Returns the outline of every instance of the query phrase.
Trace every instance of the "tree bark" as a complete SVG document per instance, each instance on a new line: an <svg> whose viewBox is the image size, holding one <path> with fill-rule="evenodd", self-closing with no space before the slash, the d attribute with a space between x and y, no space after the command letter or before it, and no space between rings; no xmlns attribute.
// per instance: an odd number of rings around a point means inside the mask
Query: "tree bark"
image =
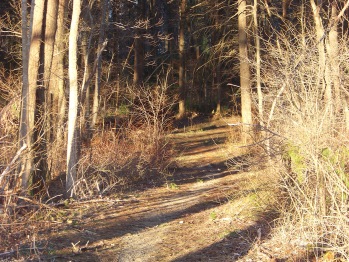
<svg viewBox="0 0 349 262"><path fill-rule="evenodd" d="M282 17L285 19L287 16L287 11L289 4L289 0L282 0ZM254 0L256 1L258 0Z"/></svg>
<svg viewBox="0 0 349 262"><path fill-rule="evenodd" d="M250 75L250 67L248 59L248 51L247 26L247 19L246 0L239 0L238 11L238 31L239 47L240 69L240 75L241 97L241 103L242 125L243 123L242 132L242 140L245 144L249 142L251 136L250 132L252 129L252 103L251 98Z"/></svg>
<svg viewBox="0 0 349 262"><path fill-rule="evenodd" d="M26 66L26 55L24 52L28 52L28 71L23 73L23 85L21 117L21 122L20 139L22 145L24 140L27 145L28 149L27 159L25 159L21 169L22 187L26 191L29 187L32 174L34 170L34 160L35 156L34 139L35 120L36 100L36 93L40 61L40 50L42 39L43 16L45 0L36 0L34 5L32 5L31 17L32 21L30 31L31 33L29 50L23 50L24 59L24 71ZM26 30L22 33L24 37L27 37L26 23L22 28ZM28 47L25 42L23 47ZM28 75L28 83L26 78ZM25 4L23 0L22 4ZM23 9L22 12L26 12Z"/></svg>
<svg viewBox="0 0 349 262"><path fill-rule="evenodd" d="M84 7L82 10L82 17L87 27L81 32L81 39L82 47L81 45L83 68L84 66L84 72L81 91L81 125L82 129L81 132L82 136L89 132L90 128L90 77L91 73L90 60L91 45L92 39L93 33L92 35L93 19L91 13L92 6L85 0L84 3Z"/></svg>
<svg viewBox="0 0 349 262"><path fill-rule="evenodd" d="M181 0L179 12L180 12L180 18L179 39L179 74L178 78L179 92L180 93L179 100L179 105L177 118L179 119L183 118L186 112L185 103L186 97L185 76L185 27L186 15L185 17L186 11L186 0Z"/></svg>
<svg viewBox="0 0 349 262"><path fill-rule="evenodd" d="M310 0L311 6L312 8L315 25L315 27L317 38L318 43L317 43L319 54L319 73L318 77L321 84L322 81L323 90L321 91L324 92L324 96L327 103L331 103L332 97L332 92L330 83L325 83L329 81L329 79L326 79L326 54L324 41L325 39L325 33L322 22L322 19L320 15L320 11L321 7L316 5L315 0Z"/></svg>
<svg viewBox="0 0 349 262"><path fill-rule="evenodd" d="M144 44L143 33L144 29L140 24L139 27L135 29L134 44L134 68L133 83L135 87L138 87L143 81L144 73L143 75L144 65ZM136 9L136 15L138 20L141 21L147 19L145 18L146 6L146 0L139 0Z"/></svg>
<svg viewBox="0 0 349 262"><path fill-rule="evenodd" d="M30 145L28 120L29 114L28 108L29 86L29 77L28 73L29 63L29 47L30 39L28 34L27 7L27 0L22 0L21 6L22 10L22 61L23 65L22 74L22 80L21 111L19 133L19 148L28 147L28 143ZM22 186L25 190L27 188L28 182L30 176L31 164L30 158L23 157L21 160L21 166Z"/></svg>
<svg viewBox="0 0 349 262"><path fill-rule="evenodd" d="M56 135L57 145L59 146L63 144L64 136L64 120L66 116L66 100L64 88L65 88L64 84L65 80L64 71L64 62L66 43L64 39L65 31L65 20L67 13L68 0L59 0L58 12L57 19L57 28L55 38L54 54L52 64L54 74L51 74L51 78L53 83L52 91L57 94L53 101L53 113L57 115L57 128Z"/></svg>
<svg viewBox="0 0 349 262"><path fill-rule="evenodd" d="M217 71L215 72L216 78L216 88L217 92L216 99L217 104L216 105L216 110L215 115L218 117L222 116L221 115L221 83L222 79L221 68L221 63L222 59L221 58L222 53L220 50L218 53L217 65L215 69ZM219 31L220 23L219 8L217 8L217 10L215 12L215 28L217 32L215 34L215 38L214 40L216 45L218 45L219 44L221 35L220 35Z"/></svg>
<svg viewBox="0 0 349 262"><path fill-rule="evenodd" d="M341 105L340 88L340 74L339 61L338 32L338 20L336 19L338 14L337 6L335 1L334 0L331 4L331 26L329 34L329 57L331 70L332 74L331 76L333 85L334 97L334 104L335 112L338 113L340 109Z"/></svg>
<svg viewBox="0 0 349 262"><path fill-rule="evenodd" d="M91 129L94 130L97 120L100 103L100 86L101 82L102 66L102 55L101 50L102 50L105 38L105 33L108 21L107 8L108 8L109 0L105 0L100 4L102 5L101 22L99 34L98 44L97 55L97 67L95 83L94 95L93 99L92 114Z"/></svg>
<svg viewBox="0 0 349 262"><path fill-rule="evenodd" d="M258 0L254 0L253 16L254 24L255 44L256 67L256 86L258 97L258 109L259 121L262 126L263 123L263 96L261 84L261 65L260 44L259 28L258 21ZM285 3L286 1L282 2Z"/></svg>
<svg viewBox="0 0 349 262"><path fill-rule="evenodd" d="M77 177L78 159L78 140L77 127L78 105L78 83L77 60L77 50L78 30L79 20L81 9L81 0L73 0L73 7L71 24L70 28L69 43L69 82L70 86L69 97L68 129L67 156L67 163L66 186L67 197L74 197L76 192L75 185Z"/></svg>
<svg viewBox="0 0 349 262"><path fill-rule="evenodd" d="M139 86L143 80L144 59L144 57L143 42L140 29L136 29L137 32L134 39L134 68L133 83L135 87Z"/></svg>
<svg viewBox="0 0 349 262"><path fill-rule="evenodd" d="M57 28L58 0L47 0L45 24L44 49L44 75L43 84L46 90L48 90L47 95L47 101L46 110L48 114L45 116L47 119L47 141L51 141L54 137L54 133L56 132L57 119L58 113L57 115L58 95L57 88L54 86L55 82L51 76L53 71L54 73L57 68L53 68L53 57L55 41L55 37Z"/></svg>

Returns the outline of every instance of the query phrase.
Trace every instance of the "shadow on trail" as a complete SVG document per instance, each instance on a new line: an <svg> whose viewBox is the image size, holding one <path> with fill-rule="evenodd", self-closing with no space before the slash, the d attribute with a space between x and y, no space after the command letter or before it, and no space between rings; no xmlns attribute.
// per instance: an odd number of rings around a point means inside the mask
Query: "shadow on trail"
<svg viewBox="0 0 349 262"><path fill-rule="evenodd" d="M139 233L144 230L158 227L178 219L182 219L190 215L214 208L229 201L226 195L227 189L222 190L220 183L216 183L211 186L180 191L170 191L167 195L162 193L151 195L137 201L137 203L130 201L123 204L115 203L102 208L96 208L95 213L104 215L97 217L93 216L95 211L91 210L89 215L82 220L87 222L66 228L66 232L59 236L51 237L47 243L55 243L51 250L58 253L60 249L68 249L72 247L72 243L79 243L80 247L97 246L94 250L81 248L78 254L69 254L65 256L48 256L44 259L55 259L55 261L66 261L69 257L73 262L75 257L79 258L75 261L98 261L98 257L96 251L104 251L118 247L121 237L131 234L134 235ZM114 239L115 244L112 246L102 243ZM239 190L233 184L229 186L229 190Z"/></svg>
<svg viewBox="0 0 349 262"><path fill-rule="evenodd" d="M204 153L214 154L220 144L226 141L227 133L227 127L203 126L202 130L214 131L209 134L200 131L180 138L174 137L172 141L178 150L186 156L195 155L202 155L201 159L197 159L189 166L183 166L173 170L173 175L165 183L173 183L176 189L167 189L157 184L158 191L153 187L141 191L139 197L106 203L91 205L87 214L77 220L76 224L63 226L60 234L54 234L46 241L50 246L48 252L54 252L58 253L65 249L64 256L54 256L47 255L44 259L50 261L100 261L100 253L113 253L113 261L127 261L122 258L123 241L124 237L133 236L151 230L155 231L165 225L184 218L216 207L226 203L230 200L228 196L235 192L244 193L240 186L241 179L234 175L243 170L236 167L234 172L228 169L225 161L211 162ZM226 244L229 239L237 237L254 239L257 229L263 224L262 220L249 228L240 232L233 232L222 241L191 254L183 256L179 261L208 261L195 259L201 253L219 252L220 247L225 252L234 252L234 250L242 250L241 247L230 247ZM244 155L233 159L232 163L239 163L244 160ZM69 253L73 242L77 247L74 253ZM267 227L262 227L262 236L267 235ZM252 246L246 244L246 253ZM217 257L208 254L207 257Z"/></svg>
<svg viewBox="0 0 349 262"><path fill-rule="evenodd" d="M220 241L215 243L211 245L195 251L176 259L172 260L172 262L181 262L204 261L213 261L217 262L228 261L235 261L242 258L247 255L250 250L252 249L254 244L261 242L268 237L272 228L272 223L277 217L277 213L273 211L270 211L259 214L259 219L249 226L243 230L238 230L231 232Z"/></svg>
<svg viewBox="0 0 349 262"><path fill-rule="evenodd" d="M201 165L194 166L174 168L170 170L174 175L168 179L169 182L173 182L177 184L183 184L203 181L220 178L231 175L237 174L244 171L247 171L250 167L249 159L252 155L246 154L231 158L227 160L219 162L213 162L200 166ZM206 163L205 159L203 159L202 163Z"/></svg>

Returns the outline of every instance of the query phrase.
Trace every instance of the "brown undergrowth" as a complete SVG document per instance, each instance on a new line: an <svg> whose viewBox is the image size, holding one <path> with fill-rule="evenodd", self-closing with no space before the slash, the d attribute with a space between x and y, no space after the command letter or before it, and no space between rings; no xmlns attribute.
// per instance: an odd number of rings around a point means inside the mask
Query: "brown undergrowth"
<svg viewBox="0 0 349 262"><path fill-rule="evenodd" d="M100 194L97 198L88 197L87 192L85 200L67 200L63 202L38 205L34 202L28 204L28 213L24 216L18 214L16 221L12 221L12 228L7 228L7 232L11 232L3 250L9 252L9 257L39 259L59 261L73 260L78 261L208 261L228 261L248 258L248 252L269 235L275 215L273 204L273 175L266 169L255 169L250 166L241 167L241 145L232 146L227 137L230 132L235 133L224 120L193 126L191 130L186 132L180 131L165 137L172 149L170 158L172 162L169 168L172 174L157 184L146 184L145 180L126 172L124 188L130 180L141 186L129 190L118 191L117 185L101 194L97 190L97 185L91 184L88 188L95 190L94 194ZM123 148L113 133L104 133L90 144L96 149L96 156L92 155L88 164L90 168L93 164L101 170L105 170L118 161L122 167L128 162L123 162L129 155L125 154L125 159L110 153ZM103 177L103 173L99 170L98 176ZM107 173L106 177L118 174ZM20 217L32 218L26 221ZM103 183L98 188L103 190ZM125 144L125 149L131 147Z"/></svg>

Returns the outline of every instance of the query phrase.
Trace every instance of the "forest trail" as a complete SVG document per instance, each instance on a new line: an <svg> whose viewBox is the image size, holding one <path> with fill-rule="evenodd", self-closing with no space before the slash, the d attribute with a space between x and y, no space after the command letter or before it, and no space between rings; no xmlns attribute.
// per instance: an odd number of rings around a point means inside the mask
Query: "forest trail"
<svg viewBox="0 0 349 262"><path fill-rule="evenodd" d="M244 156L238 155L239 150L226 143L231 129L224 120L204 125L198 125L188 130L170 135L170 141L175 144L175 169L165 185L129 194L120 199L103 199L99 202L87 204L83 210L76 210L76 221L43 237L39 243L46 243L47 255L40 257L46 261L116 261L123 262L140 261L144 262L149 261L256 261L269 260L265 255L254 260L246 256L256 242L261 240L270 230L268 223L271 219L267 206L268 175L258 170L250 171L248 166L240 166L239 164Z"/></svg>

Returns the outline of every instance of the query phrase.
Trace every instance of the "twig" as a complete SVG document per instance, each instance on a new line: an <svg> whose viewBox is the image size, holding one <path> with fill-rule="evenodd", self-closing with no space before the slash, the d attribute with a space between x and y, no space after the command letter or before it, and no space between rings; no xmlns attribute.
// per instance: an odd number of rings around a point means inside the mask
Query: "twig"
<svg viewBox="0 0 349 262"><path fill-rule="evenodd" d="M0 253L0 257L10 256L14 254L15 253L17 252L14 250L10 250L12 251L3 252L5 253Z"/></svg>
<svg viewBox="0 0 349 262"><path fill-rule="evenodd" d="M14 157L10 163L2 173L1 172L0 179L0 186L1 184L1 183L6 174L10 172L11 167L17 160L20 156L23 151L27 148L27 145L24 143L20 149L19 149ZM4 187L3 185L3 187L0 191L3 191Z"/></svg>
<svg viewBox="0 0 349 262"><path fill-rule="evenodd" d="M340 12L334 20L336 20L334 22L338 21L344 14L346 10L349 6L349 0L347 2Z"/></svg>
<svg viewBox="0 0 349 262"><path fill-rule="evenodd" d="M19 200L20 199L21 199L28 202L38 206L42 206L48 209L55 211L56 210L52 207L46 204L38 202L34 200L21 196L17 196Z"/></svg>
<svg viewBox="0 0 349 262"><path fill-rule="evenodd" d="M89 76L85 83L83 85L81 91L82 96L81 100L81 104L84 104L85 98L86 100L85 94L86 90L90 83L93 77L96 72L98 63L98 61L100 58L104 50L107 45L108 41L106 38L102 45L98 53L93 65L92 71Z"/></svg>
<svg viewBox="0 0 349 262"><path fill-rule="evenodd" d="M269 115L268 120L266 127L269 128L271 120L272 120L273 115L277 101L279 97L280 97L284 90L286 86L285 82L279 91L273 102Z"/></svg>
<svg viewBox="0 0 349 262"><path fill-rule="evenodd" d="M105 202L111 203L124 202L139 202L139 200L131 199L114 199L116 200L108 199L92 199L90 200L78 201L75 203L80 204L96 203Z"/></svg>

